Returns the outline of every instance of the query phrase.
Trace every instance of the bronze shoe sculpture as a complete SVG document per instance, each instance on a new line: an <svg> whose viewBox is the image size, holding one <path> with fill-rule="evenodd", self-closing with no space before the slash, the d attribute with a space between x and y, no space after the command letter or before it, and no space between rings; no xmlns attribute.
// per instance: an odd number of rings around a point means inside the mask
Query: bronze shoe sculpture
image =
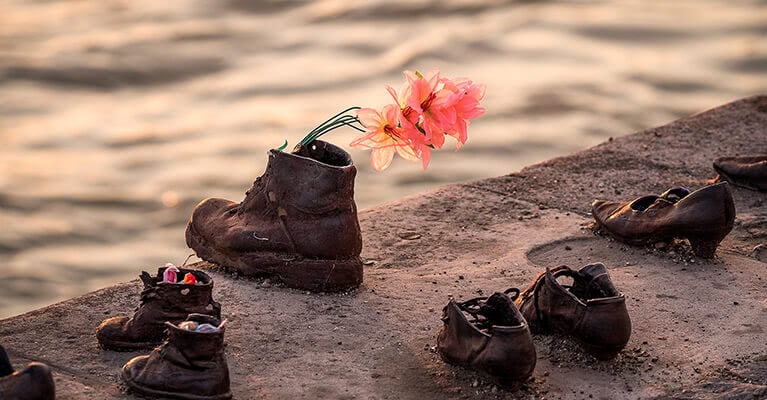
<svg viewBox="0 0 767 400"><path fill-rule="evenodd" d="M186 235L187 244L204 260L236 270L247 276L273 276L289 286L314 291L339 291L359 286L363 278L362 262L359 257L362 247L362 239L353 195L356 169L349 154L337 146L317 140L307 146L297 146L291 154L271 149L265 172L246 193L245 199L240 203L214 198L204 200L196 207L187 226Z"/></svg>
<svg viewBox="0 0 767 400"><path fill-rule="evenodd" d="M173 283L163 282L163 276L167 267L160 267L155 277L146 272L142 272L140 276L144 286L140 296L140 305L131 317L125 316L112 317L103 321L96 330L96 335L100 346L106 349L121 351L129 351L139 349L152 348L163 341L165 334L165 322L178 323L184 321L189 314L194 313L206 314L220 319L221 305L212 299L213 280L208 274L197 270L179 268L179 282L185 274L190 273L196 278L196 284Z"/></svg>
<svg viewBox="0 0 767 400"><path fill-rule="evenodd" d="M528 322L533 333L557 333L571 335L583 344L584 348L598 358L607 359L614 357L628 342L631 332L631 321L626 308L625 297L614 286L604 265L598 263L585 266L578 271L562 266L551 269L547 267L545 272L539 275L516 301L523 316ZM572 285L564 285L557 280L564 275L572 279Z"/></svg>
<svg viewBox="0 0 767 400"><path fill-rule="evenodd" d="M512 298L503 293L496 293L488 298L477 298L457 304L452 298L443 311L443 326L437 338L437 349L442 359L446 362L475 370L487 376L498 384L505 386L514 386L530 377L536 364L536 353L528 325L512 301L520 292L515 289L509 289L515 292ZM470 322L464 313L470 314L473 318Z"/></svg>
<svg viewBox="0 0 767 400"><path fill-rule="evenodd" d="M687 238L694 253L702 258L713 258L718 245L732 229L736 213L733 199L727 183L722 182L702 188L691 193L684 188L674 188L659 196L645 196L629 202L599 201L592 202L592 213L599 227L620 241L632 244L641 244L658 241L665 241L675 238Z"/></svg>
<svg viewBox="0 0 767 400"><path fill-rule="evenodd" d="M719 178L735 185L754 190L763 191L767 191L767 154L749 156L719 158L712 165L719 175Z"/></svg>
<svg viewBox="0 0 767 400"><path fill-rule="evenodd" d="M224 340L225 326L220 326L219 319L203 314L190 314L186 320L197 326L201 324L210 324L216 330L202 331L188 330L184 328L186 321L178 325L167 322L168 336L166 340L148 355L135 357L127 362L122 369L122 378L130 391L152 398L166 398L190 400L223 400L232 398L227 362L224 352Z"/></svg>
<svg viewBox="0 0 767 400"><path fill-rule="evenodd" d="M55 400L55 386L50 369L47 365L36 362L29 363L22 371L14 371L12 366L3 347L0 345L0 399L5 400Z"/></svg>

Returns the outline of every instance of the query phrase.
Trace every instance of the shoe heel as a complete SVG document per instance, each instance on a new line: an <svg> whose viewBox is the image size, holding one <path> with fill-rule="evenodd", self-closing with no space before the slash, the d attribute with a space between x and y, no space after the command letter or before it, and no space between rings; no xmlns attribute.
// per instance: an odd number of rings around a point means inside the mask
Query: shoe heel
<svg viewBox="0 0 767 400"><path fill-rule="evenodd" d="M709 238L691 237L693 238L688 238L693 252L697 256L703 258L714 258L716 250L718 246L722 239L713 239Z"/></svg>

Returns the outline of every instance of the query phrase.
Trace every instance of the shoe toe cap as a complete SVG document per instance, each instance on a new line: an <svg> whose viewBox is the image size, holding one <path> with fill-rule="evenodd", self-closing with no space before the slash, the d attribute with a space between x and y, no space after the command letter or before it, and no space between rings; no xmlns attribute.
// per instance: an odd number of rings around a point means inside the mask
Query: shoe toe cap
<svg viewBox="0 0 767 400"><path fill-rule="evenodd" d="M131 359L122 367L122 378L127 382L132 383L135 381L135 377L143 370L149 357L148 355L141 355L143 356L138 356Z"/></svg>
<svg viewBox="0 0 767 400"><path fill-rule="evenodd" d="M115 317L112 317L105 320L96 328L96 335L100 344L108 346L115 341L125 341L126 339L125 329L124 328L129 318L125 316L119 316Z"/></svg>
<svg viewBox="0 0 767 400"><path fill-rule="evenodd" d="M595 219L600 222L606 220L610 216L620 207L620 203L612 202L601 200L595 200L592 204L592 214Z"/></svg>
<svg viewBox="0 0 767 400"><path fill-rule="evenodd" d="M209 198L202 201L195 207L190 220L190 224L194 225L198 230L208 224L213 220L221 217L226 212L238 203L235 203L225 199L215 198Z"/></svg>

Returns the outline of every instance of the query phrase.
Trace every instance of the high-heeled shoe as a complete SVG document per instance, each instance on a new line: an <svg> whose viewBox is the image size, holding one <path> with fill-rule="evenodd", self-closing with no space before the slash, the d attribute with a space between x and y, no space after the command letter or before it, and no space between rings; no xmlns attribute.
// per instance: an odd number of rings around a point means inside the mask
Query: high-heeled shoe
<svg viewBox="0 0 767 400"><path fill-rule="evenodd" d="M658 196L644 196L629 202L601 201L592 202L592 213L598 225L605 231L617 239L630 244L642 244L650 242L665 241L674 238L684 238L688 240L695 255L706 258L713 258L718 245L732 229L736 213L733 199L727 183L723 182L702 188L691 193L683 188L674 188Z"/></svg>

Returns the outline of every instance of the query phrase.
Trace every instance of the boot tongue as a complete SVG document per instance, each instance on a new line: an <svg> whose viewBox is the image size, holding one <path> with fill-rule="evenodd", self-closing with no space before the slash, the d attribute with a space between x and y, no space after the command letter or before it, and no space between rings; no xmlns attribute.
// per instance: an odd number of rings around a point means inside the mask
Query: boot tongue
<svg viewBox="0 0 767 400"><path fill-rule="evenodd" d="M574 280L573 286L571 292L582 299L587 300L597 298L611 297L619 295L619 293L610 280L606 267L600 263L596 263L585 266L579 270L577 276Z"/></svg>
<svg viewBox="0 0 767 400"><path fill-rule="evenodd" d="M506 295L502 293L495 293L491 296L490 296L480 308L478 314L483 315L489 321L491 325L502 326L514 326L521 325L513 308L512 300Z"/></svg>
<svg viewBox="0 0 767 400"><path fill-rule="evenodd" d="M148 272L144 271L141 272L140 278L144 285L144 289L148 289L155 286L157 281L157 279L151 276Z"/></svg>

